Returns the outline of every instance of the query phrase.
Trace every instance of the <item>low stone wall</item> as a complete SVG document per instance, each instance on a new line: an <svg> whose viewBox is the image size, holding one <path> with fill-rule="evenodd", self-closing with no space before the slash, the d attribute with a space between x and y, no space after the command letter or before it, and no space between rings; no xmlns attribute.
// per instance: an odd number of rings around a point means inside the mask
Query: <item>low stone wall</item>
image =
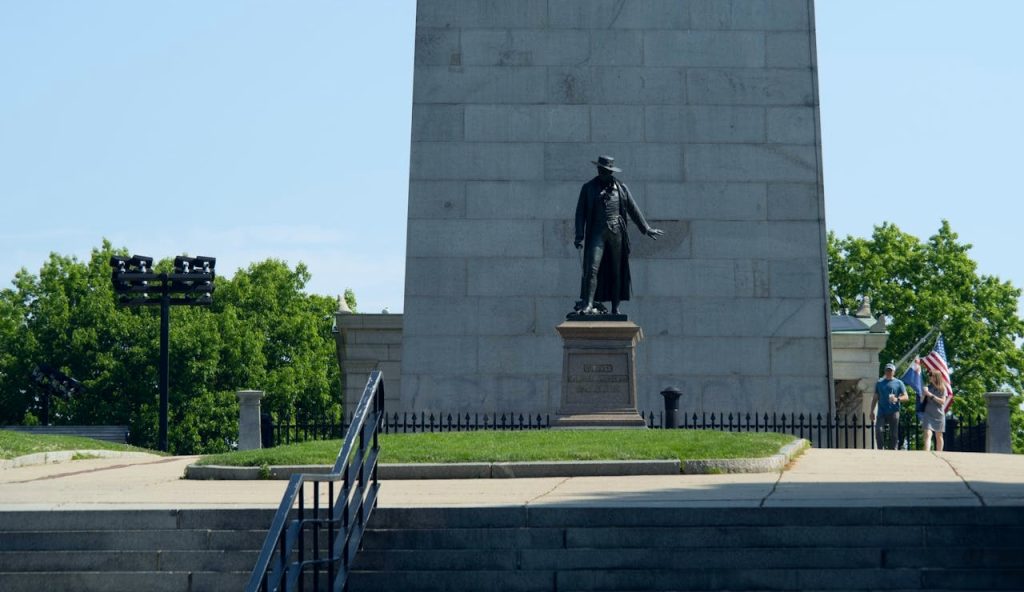
<svg viewBox="0 0 1024 592"><path fill-rule="evenodd" d="M356 314L340 310L336 315L335 335L337 343L338 359L343 378L345 413L354 412L371 370L379 369L383 372L385 389L385 409L397 409L401 392L400 388L403 314Z"/></svg>

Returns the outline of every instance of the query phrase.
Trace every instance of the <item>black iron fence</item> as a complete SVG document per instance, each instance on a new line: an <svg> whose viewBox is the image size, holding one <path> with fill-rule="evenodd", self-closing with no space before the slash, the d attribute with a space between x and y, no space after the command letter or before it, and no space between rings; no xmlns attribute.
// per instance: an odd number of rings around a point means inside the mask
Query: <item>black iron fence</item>
<svg viewBox="0 0 1024 592"><path fill-rule="evenodd" d="M550 415L519 413L448 413L404 412L386 415L383 422L383 433L454 432L488 430L527 430L546 429L550 427ZM346 414L341 420L316 421L304 419L297 421L286 419L273 425L273 446L314 440L339 439L345 433L350 422L350 417Z"/></svg>
<svg viewBox="0 0 1024 592"><path fill-rule="evenodd" d="M680 413L677 421L679 429L694 429L736 432L772 432L788 434L809 440L816 448L881 448L876 439L875 423L865 414L846 414L842 415L757 413ZM985 419L956 418L951 417L946 420L945 441L945 451L985 452ZM908 450L923 450L923 436L919 418L914 414L901 413L896 442L898 448ZM648 412L643 415L649 428L665 428L664 412ZM883 431L883 441L892 442L887 426Z"/></svg>
<svg viewBox="0 0 1024 592"><path fill-rule="evenodd" d="M680 413L677 417L678 428L735 432L772 432L783 433L806 439L819 448L878 448L874 423L864 414L833 415L786 413ZM384 416L383 433L453 432L487 430L526 430L549 429L551 422L551 415L525 412L487 413L397 412ZM274 444L279 445L313 440L338 439L346 432L350 419L347 415L337 421L287 420L274 426ZM986 423L983 419L969 419L949 417L946 422L945 449L951 451L984 452ZM918 418L913 414L902 413L896 440L900 449L918 450L923 448L923 437ZM666 426L664 412L646 411L641 413L650 429L662 429ZM887 428L882 432L887 442L889 436Z"/></svg>

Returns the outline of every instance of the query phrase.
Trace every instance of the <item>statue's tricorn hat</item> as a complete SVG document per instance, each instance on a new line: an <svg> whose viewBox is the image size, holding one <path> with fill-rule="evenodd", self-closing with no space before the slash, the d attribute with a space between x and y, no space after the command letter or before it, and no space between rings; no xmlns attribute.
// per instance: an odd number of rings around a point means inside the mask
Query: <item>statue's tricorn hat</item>
<svg viewBox="0 0 1024 592"><path fill-rule="evenodd" d="M601 168L609 170L613 172L622 172L622 170L614 166L614 158L609 156L605 156L601 155L597 161L590 161L594 164Z"/></svg>

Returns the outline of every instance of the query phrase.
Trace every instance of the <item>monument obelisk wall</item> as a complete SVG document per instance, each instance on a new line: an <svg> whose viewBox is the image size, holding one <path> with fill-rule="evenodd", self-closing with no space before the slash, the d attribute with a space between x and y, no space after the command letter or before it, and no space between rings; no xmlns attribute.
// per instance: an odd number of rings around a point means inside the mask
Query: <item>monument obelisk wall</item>
<svg viewBox="0 0 1024 592"><path fill-rule="evenodd" d="M683 390L682 409L826 412L831 404L825 238L812 0L418 0L401 393L402 410L549 411L558 407L562 365L561 342L554 330L579 296L580 258L572 244L574 211L579 187L596 173L591 161L601 154L612 155L650 223L667 234L655 243L631 227L633 298L621 308L646 334L636 353L639 409L658 409L660 389L674 384Z"/></svg>

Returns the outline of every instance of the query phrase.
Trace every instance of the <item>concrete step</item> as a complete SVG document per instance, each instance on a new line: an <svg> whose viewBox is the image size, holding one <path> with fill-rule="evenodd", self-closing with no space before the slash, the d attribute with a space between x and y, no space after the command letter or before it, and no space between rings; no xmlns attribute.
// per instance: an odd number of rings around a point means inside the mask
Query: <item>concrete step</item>
<svg viewBox="0 0 1024 592"><path fill-rule="evenodd" d="M556 575L556 589L561 592L696 590L727 590L742 591L765 590L914 590L927 589L1020 590L1024 570L958 570L954 575L948 570L884 569L823 570L803 569L762 570L764 569L623 570L558 571Z"/></svg>
<svg viewBox="0 0 1024 592"><path fill-rule="evenodd" d="M61 551L57 553L49 551L12 551L0 552L0 566L7 572L98 571L125 572L168 571L250 571L258 557L259 551L227 551L217 550L195 551L140 551L130 550L108 551Z"/></svg>
<svg viewBox="0 0 1024 592"><path fill-rule="evenodd" d="M622 570L680 568L740 568L755 566L767 569L812 568L879 568L884 566L882 550L874 548L850 549L835 547L802 550L764 548L755 549L532 549L495 551L453 550L387 551L363 550L357 557L355 568L359 570L454 570L459 569L482 570L533 570L550 571L612 569Z"/></svg>
<svg viewBox="0 0 1024 592"><path fill-rule="evenodd" d="M555 573L547 571L508 571L500 570L490 571L467 570L463 571L355 571L349 576L348 584L350 592L383 592L398 591L421 592L466 590L471 591L510 592L549 592L562 589L555 587L556 583Z"/></svg>
<svg viewBox="0 0 1024 592"><path fill-rule="evenodd" d="M265 529L269 527L275 511L264 509L196 509L192 510L116 510L18 511L0 512L0 531L95 530L145 530L204 529L218 530L233 529Z"/></svg>
<svg viewBox="0 0 1024 592"><path fill-rule="evenodd" d="M153 551L166 550L260 550L267 532L256 530L126 530L122 531L104 530L97 531L25 531L0 537L0 551L18 551L143 550Z"/></svg>
<svg viewBox="0 0 1024 592"><path fill-rule="evenodd" d="M592 592L615 591L696 591L729 590L737 591L886 590L958 589L963 590L1021 590L1024 585L1024 569L975 570L863 569L796 569L735 569L625 570L602 569L598 570L526 571L358 571L353 573L349 583L351 592L373 592L396 591L424 592L466 590Z"/></svg>
<svg viewBox="0 0 1024 592"><path fill-rule="evenodd" d="M540 548L561 548L565 546L565 530L560 528L435 528L401 530L397 529L379 530L369 530L364 534L362 549L475 549L484 550L495 549Z"/></svg>
<svg viewBox="0 0 1024 592"><path fill-rule="evenodd" d="M926 535L926 527L902 526L881 526L815 527L794 526L754 527L739 526L703 527L676 528L634 527L553 528L521 529L454 528L448 529L370 530L366 533L363 545L364 549L484 549L529 548L647 549L708 548L814 548L834 546L839 536L846 548L875 548L920 547L929 544L948 544L958 539L970 538L977 541L979 546L994 546L990 541L1022 541L1016 527L976 529L956 527L942 528Z"/></svg>
<svg viewBox="0 0 1024 592"><path fill-rule="evenodd" d="M49 592L219 592L243 589L249 577L249 571L222 572L200 571L164 571L110 572L80 571L76 572L46 572L12 573L0 572L0 590L7 592L39 592L42 588Z"/></svg>
<svg viewBox="0 0 1024 592"><path fill-rule="evenodd" d="M380 508L375 511L369 525L371 529L391 529L446 528L587 527L765 526L789 526L793 525L835 527L856 526L900 526L963 525L1024 526L1024 514L1018 507L948 507L818 508L706 508L692 509L670 508L622 508L530 506L525 507L451 508Z"/></svg>

